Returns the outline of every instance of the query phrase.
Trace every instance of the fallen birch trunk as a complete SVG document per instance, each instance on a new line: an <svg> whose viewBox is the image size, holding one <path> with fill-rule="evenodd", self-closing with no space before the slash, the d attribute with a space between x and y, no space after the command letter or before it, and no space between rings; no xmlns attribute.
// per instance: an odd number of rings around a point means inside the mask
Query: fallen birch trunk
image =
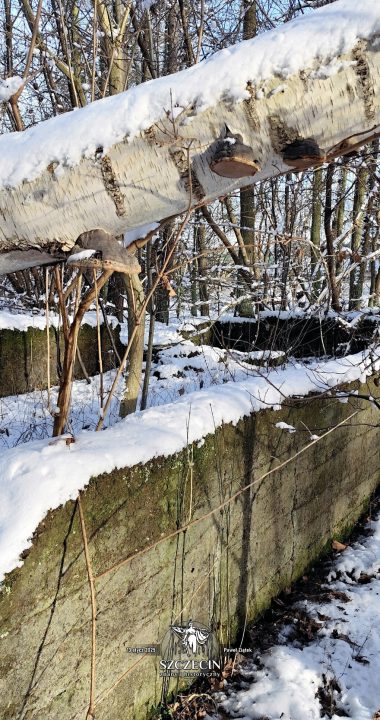
<svg viewBox="0 0 380 720"><path fill-rule="evenodd" d="M208 61L172 76L152 81L114 97L95 102L81 110L48 120L22 133L15 133L0 137L0 151L5 159L0 174L0 252L39 249L53 256L71 249L80 234L94 228L102 228L113 235L182 213L190 207L205 204L238 188L296 169L304 169L353 150L380 135L380 21L365 24L367 8L373 16L375 2L365 0L360 17L364 16L362 36L342 55L321 50L324 18L334 18L334 9L349 4L342 0L281 28L217 54ZM234 179L220 176L210 168L227 126L232 134L240 133L244 147L252 152L251 176ZM288 74L285 67L291 46L298 34L311 34L302 66ZM263 52L275 52L277 34L282 40L275 71L269 78L257 64ZM308 153L300 142L310 137L320 153ZM339 48L347 32L347 25L335 39ZM6 272L6 255L0 255L0 272ZM352 22L359 22L351 4ZM279 78L281 63L285 66Z"/></svg>

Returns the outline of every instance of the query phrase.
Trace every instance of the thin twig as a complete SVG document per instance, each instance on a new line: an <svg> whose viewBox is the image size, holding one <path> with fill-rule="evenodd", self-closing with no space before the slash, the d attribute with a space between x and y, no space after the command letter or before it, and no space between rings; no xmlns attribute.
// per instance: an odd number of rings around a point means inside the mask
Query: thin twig
<svg viewBox="0 0 380 720"><path fill-rule="evenodd" d="M94 577L89 551L88 543L88 539L83 511L81 500L81 493L79 493L78 500L78 505L85 557L89 585L91 598L91 629L92 637L91 660L90 691L89 704L87 714L87 719L92 720L95 716L95 697L96 675L96 618L97 614L96 595Z"/></svg>
<svg viewBox="0 0 380 720"><path fill-rule="evenodd" d="M96 309L97 331L98 358L99 366L99 381L100 401L101 415L103 412L104 391L103 384L103 369L102 352L102 348L100 327L99 304L98 291L97 284L96 271L94 268L93 273L95 295Z"/></svg>
<svg viewBox="0 0 380 720"><path fill-rule="evenodd" d="M47 387L48 409L49 413L51 410L51 389L50 366L50 333L49 310L49 270L50 269L46 268L45 277L45 303L46 325L47 356Z"/></svg>

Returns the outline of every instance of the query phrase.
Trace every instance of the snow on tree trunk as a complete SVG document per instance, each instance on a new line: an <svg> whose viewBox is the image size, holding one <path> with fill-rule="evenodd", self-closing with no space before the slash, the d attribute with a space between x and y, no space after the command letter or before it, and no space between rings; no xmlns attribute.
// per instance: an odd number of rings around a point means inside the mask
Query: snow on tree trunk
<svg viewBox="0 0 380 720"><path fill-rule="evenodd" d="M100 227L115 235L136 227L180 214L189 207L209 202L236 189L290 171L283 158L284 148L300 139L313 138L328 160L380 135L380 17L372 0L364 0L360 14L353 12L352 2L341 0L275 30L219 53L206 62L174 75L149 82L120 95L93 103L85 108L47 121L23 133L0 137L0 151L5 159L0 175L0 251L38 247L51 252L70 249L81 232ZM224 134L226 124L231 133L240 133L260 169L254 177L233 180L218 176L210 168L217 140ZM329 22L329 43L324 43L324 18ZM334 18L343 25L340 30L331 29ZM297 37L303 49L297 56ZM295 56L289 66L292 44Z"/></svg>

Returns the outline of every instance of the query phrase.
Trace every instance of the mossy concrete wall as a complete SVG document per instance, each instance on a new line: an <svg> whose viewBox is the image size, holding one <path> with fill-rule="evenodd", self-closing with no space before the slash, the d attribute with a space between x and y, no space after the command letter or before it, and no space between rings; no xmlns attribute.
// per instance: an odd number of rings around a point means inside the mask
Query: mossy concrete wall
<svg viewBox="0 0 380 720"><path fill-rule="evenodd" d="M280 411L265 410L241 421L236 427L222 426L199 447L193 446L172 457L156 459L150 463L93 478L81 498L89 537L89 548L95 575L159 539L161 543L97 580L97 604L96 720L143 720L160 700L161 684L157 660L151 656L137 657L126 652L126 647L160 642L171 624L182 616L216 627L223 645L233 642L237 629L265 608L273 596L293 581L317 557L333 536L341 536L354 524L380 480L378 411L370 403L354 398L346 405L333 398L313 398L297 404L291 403ZM0 718L6 720L85 720L89 693L91 638L90 598L76 502L70 502L49 514L35 533L33 545L22 566L7 577L0 598ZM165 540L165 536L191 519L203 516L252 480L253 487L216 513L173 538ZM359 413L298 456L309 440L310 433L320 434L344 420L357 409ZM281 420L298 428L293 435L274 427ZM291 458L285 466L263 478L265 473ZM370 384L369 391L376 395L378 390Z"/></svg>
<svg viewBox="0 0 380 720"><path fill-rule="evenodd" d="M8 396L28 392L35 389L45 389L47 382L47 337L46 330L29 328L25 331L11 330L4 329L0 330L0 397ZM83 324L79 336L78 345L86 372L91 376L99 371L96 328ZM63 334L50 327L50 375L52 384L58 383L60 365L63 360ZM109 337L104 326L101 326L102 352L104 368L107 370L117 366ZM76 379L82 379L84 375L78 359L75 364L75 375ZM118 333L113 330L116 345L120 354L122 347L118 339Z"/></svg>
<svg viewBox="0 0 380 720"><path fill-rule="evenodd" d="M373 314L363 314L356 323L350 324L337 317L320 318L316 316L303 315L285 318L274 315L260 317L256 319L250 318L246 322L238 318L231 322L218 321L213 324L208 339L211 345L243 351L256 350L279 350L296 357L319 356L332 355L337 357L344 347L345 354L356 353L366 349L373 339L380 322L380 316L377 312Z"/></svg>

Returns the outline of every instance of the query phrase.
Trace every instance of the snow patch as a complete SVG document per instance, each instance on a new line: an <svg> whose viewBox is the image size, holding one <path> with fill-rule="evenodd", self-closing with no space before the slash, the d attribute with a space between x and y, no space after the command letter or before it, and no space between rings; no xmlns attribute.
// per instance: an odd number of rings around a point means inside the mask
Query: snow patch
<svg viewBox="0 0 380 720"><path fill-rule="evenodd" d="M145 225L134 228L128 231L124 234L123 243L124 247L128 247L130 245L135 241L140 239L144 239L149 233L155 230L159 227L159 223L153 222Z"/></svg>
<svg viewBox="0 0 380 720"><path fill-rule="evenodd" d="M290 433L292 433L296 432L296 430L293 426L281 421L275 424L275 427L279 429L286 430Z"/></svg>
<svg viewBox="0 0 380 720"><path fill-rule="evenodd" d="M23 84L24 80L18 76L14 76L1 80L0 81L0 102L8 101L20 88Z"/></svg>
<svg viewBox="0 0 380 720"><path fill-rule="evenodd" d="M82 260L90 258L96 253L96 250L92 249L86 249L88 250L83 250L77 253L70 255L67 261L68 263L69 264L77 262L78 260Z"/></svg>
<svg viewBox="0 0 380 720"><path fill-rule="evenodd" d="M46 314L32 315L24 313L14 313L4 309L0 311L0 330L16 330L25 332L30 328L46 330ZM83 323L92 327L97 327L97 318L95 310L89 310L84 316ZM58 328L61 324L59 317L51 311L49 318L49 325ZM110 326L114 328L120 323L115 316L108 316L107 319ZM101 314L99 323L103 323L103 318Z"/></svg>

